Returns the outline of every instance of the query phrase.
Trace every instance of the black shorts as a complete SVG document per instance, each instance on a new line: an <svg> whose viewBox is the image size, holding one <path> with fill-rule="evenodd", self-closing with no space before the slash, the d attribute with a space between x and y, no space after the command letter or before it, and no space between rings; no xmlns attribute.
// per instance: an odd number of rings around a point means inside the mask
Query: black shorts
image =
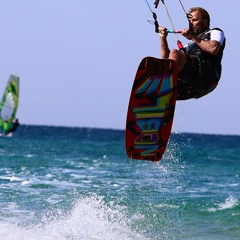
<svg viewBox="0 0 240 240"><path fill-rule="evenodd" d="M213 90L216 86L217 80L214 74L213 70L205 60L200 57L186 54L187 60L187 61L184 67L178 75L178 91L177 100L184 100L192 98L199 98L205 95Z"/></svg>

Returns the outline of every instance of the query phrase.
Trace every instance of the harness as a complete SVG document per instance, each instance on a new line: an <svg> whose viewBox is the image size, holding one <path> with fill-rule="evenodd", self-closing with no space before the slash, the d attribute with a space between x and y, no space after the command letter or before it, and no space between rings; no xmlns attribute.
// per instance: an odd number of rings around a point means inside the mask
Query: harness
<svg viewBox="0 0 240 240"><path fill-rule="evenodd" d="M221 76L222 66L221 67L221 62L223 55L223 51L225 47L225 43L226 39L225 38L217 55L212 55L203 51L195 42L190 43L185 49L186 54L191 57L191 56L196 57L199 59L199 72L198 76L203 79L202 85L205 81L205 85L206 83L205 78L206 70L205 68L205 72L202 72L202 64L206 64L208 67L210 73L212 73L212 78L208 80L210 81L211 85L206 88L203 87L201 91L200 89L199 96L195 97L197 98L201 97L209 93L214 90L217 86ZM214 28L212 29L206 30L206 31L198 35L197 37L203 40L210 40L211 38L211 31L216 30L222 31L222 30L218 28Z"/></svg>
<svg viewBox="0 0 240 240"><path fill-rule="evenodd" d="M222 46L221 44L221 48L219 51L217 55L212 55L203 51L195 42L190 43L185 49L186 53L190 55L196 56L200 58L203 58L207 61L211 68L217 68L217 71L219 76L216 75L216 76L219 80L221 73L221 62L223 55L223 51L225 47L225 43L226 39L224 39ZM221 29L217 28L212 28L214 29L207 30L204 32L198 35L197 37L203 40L210 40L211 38L211 33L213 30L217 30L223 32Z"/></svg>

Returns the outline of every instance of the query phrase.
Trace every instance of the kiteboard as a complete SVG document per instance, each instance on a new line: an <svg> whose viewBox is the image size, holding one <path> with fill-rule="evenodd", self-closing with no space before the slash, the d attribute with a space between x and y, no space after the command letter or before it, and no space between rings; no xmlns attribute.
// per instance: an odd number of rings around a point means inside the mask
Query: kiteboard
<svg viewBox="0 0 240 240"><path fill-rule="evenodd" d="M141 62L137 70L132 89L129 102L127 116L125 138L126 151L129 158L138 160L159 161L162 157L167 146L171 131L177 95L177 69L175 61L168 59L159 59L151 57L146 57Z"/></svg>

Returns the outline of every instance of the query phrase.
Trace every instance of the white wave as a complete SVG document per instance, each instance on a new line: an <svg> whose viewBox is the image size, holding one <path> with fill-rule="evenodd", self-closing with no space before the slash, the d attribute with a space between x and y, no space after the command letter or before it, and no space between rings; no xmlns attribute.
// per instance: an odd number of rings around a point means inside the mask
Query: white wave
<svg viewBox="0 0 240 240"><path fill-rule="evenodd" d="M208 210L211 212L221 211L222 210L231 209L240 204L239 200L231 196L230 197L226 199L224 203L222 203L216 204L218 205L214 208L209 208Z"/></svg>
<svg viewBox="0 0 240 240"><path fill-rule="evenodd" d="M54 212L49 213L45 212L39 220L34 219L30 220L35 223L25 226L24 221L19 219L15 219L16 224L12 223L14 219L11 219L11 223L7 223L6 220L0 222L0 239L9 240L36 240L34 239L43 240L62 240L66 239L77 240L96 240L100 239L109 240L117 240L121 239L128 240L147 239L145 236L130 229L129 224L131 220L124 215L123 210L120 206L113 206L113 203L106 204L101 197L94 196L92 197L88 197L84 199L78 200L73 210L66 216L66 213L59 209ZM32 217L34 218L34 213Z"/></svg>
<svg viewBox="0 0 240 240"><path fill-rule="evenodd" d="M7 177L3 176L1 177L0 178L0 179L5 180L9 180L10 182L17 181L23 181L23 179L18 177L12 176L5 176Z"/></svg>

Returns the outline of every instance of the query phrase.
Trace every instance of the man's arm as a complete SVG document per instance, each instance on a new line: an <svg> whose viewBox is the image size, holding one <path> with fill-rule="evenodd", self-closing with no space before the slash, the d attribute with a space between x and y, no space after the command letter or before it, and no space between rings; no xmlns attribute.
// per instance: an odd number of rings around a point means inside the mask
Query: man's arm
<svg viewBox="0 0 240 240"><path fill-rule="evenodd" d="M160 52L161 56L164 60L165 57L165 59L169 58L170 50L168 46L167 38L168 34L166 31L166 28L160 26L159 29L160 45Z"/></svg>
<svg viewBox="0 0 240 240"><path fill-rule="evenodd" d="M208 53L212 55L217 55L219 51L221 48L221 44L216 40L203 40L199 38L196 36L189 34L189 30L188 29L184 29L181 34L186 38L195 42L203 51Z"/></svg>
<svg viewBox="0 0 240 240"><path fill-rule="evenodd" d="M193 36L192 40L205 52L206 52L212 55L217 55L221 47L220 43L218 41L214 40L203 40L195 36Z"/></svg>

